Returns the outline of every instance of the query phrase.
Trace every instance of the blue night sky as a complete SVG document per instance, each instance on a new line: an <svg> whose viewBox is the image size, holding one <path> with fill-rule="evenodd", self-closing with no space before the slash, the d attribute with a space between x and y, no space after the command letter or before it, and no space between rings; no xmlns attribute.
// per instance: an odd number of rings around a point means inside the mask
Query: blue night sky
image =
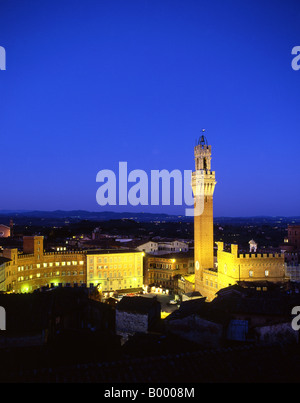
<svg viewBox="0 0 300 403"><path fill-rule="evenodd" d="M204 127L213 152L212 167L216 172L217 183L214 200L214 216L300 215L299 152L300 72L292 69L292 47L300 45L300 1L292 0L90 0L0 0L0 45L6 49L7 62L6 71L0 71L0 96L1 186L0 209L38 210L149 211L180 214L185 210L179 206L159 207L100 207L96 201L96 173L104 168L118 172L118 161L128 161L128 170L141 169L149 173L155 169L194 170L193 148Z"/></svg>

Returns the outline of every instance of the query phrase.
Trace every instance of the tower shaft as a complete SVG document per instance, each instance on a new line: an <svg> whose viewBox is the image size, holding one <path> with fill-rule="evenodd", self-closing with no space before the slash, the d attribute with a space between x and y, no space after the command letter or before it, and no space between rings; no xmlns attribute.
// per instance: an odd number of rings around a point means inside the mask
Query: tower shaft
<svg viewBox="0 0 300 403"><path fill-rule="evenodd" d="M214 268L214 245L213 222L213 195L216 182L215 179L215 172L211 170L211 146L207 145L206 138L205 140L203 135L198 145L194 148L195 160L195 172L193 172L192 180L192 184L195 202L194 213L194 250L195 272L195 290L201 292L203 288L203 270Z"/></svg>

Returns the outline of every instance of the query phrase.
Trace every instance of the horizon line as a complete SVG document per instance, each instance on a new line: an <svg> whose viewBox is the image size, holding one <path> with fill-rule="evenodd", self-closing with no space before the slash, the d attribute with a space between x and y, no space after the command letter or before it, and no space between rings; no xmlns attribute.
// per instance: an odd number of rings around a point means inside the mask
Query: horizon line
<svg viewBox="0 0 300 403"><path fill-rule="evenodd" d="M42 213L48 213L63 212L67 213L76 212L83 212L93 214L128 214L132 215L135 214L144 215L142 214L149 215L176 216L177 217L185 217L184 214L167 213L149 212L142 212L134 211L136 212L124 211L121 212L117 211L108 211L110 210L102 211L96 211L80 209L68 210L59 209L51 210L38 210L34 209L30 210L9 210L1 209L0 214L4 215L6 214L31 213L35 212ZM300 214L298 215L266 215L260 214L262 215L252 215L246 216L240 215L234 216L228 215L222 215L216 216L213 218L259 218L263 217L278 218L300 218Z"/></svg>

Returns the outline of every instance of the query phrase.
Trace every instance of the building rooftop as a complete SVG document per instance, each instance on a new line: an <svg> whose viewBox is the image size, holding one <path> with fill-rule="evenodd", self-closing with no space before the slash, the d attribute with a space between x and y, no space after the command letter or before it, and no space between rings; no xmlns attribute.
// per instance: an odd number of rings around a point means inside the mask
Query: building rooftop
<svg viewBox="0 0 300 403"><path fill-rule="evenodd" d="M11 259L0 256L0 265L4 264L2 263L6 263L10 261L11 261Z"/></svg>
<svg viewBox="0 0 300 403"><path fill-rule="evenodd" d="M145 314L149 312L156 304L156 306L160 305L160 304L156 297L150 298L149 297L137 296L129 297L125 295L117 305L116 308L119 311L124 311L128 312Z"/></svg>
<svg viewBox="0 0 300 403"><path fill-rule="evenodd" d="M148 254L147 256L150 258L174 259L187 258L194 258L194 250L190 250L186 252L173 252L162 254L156 255Z"/></svg>
<svg viewBox="0 0 300 403"><path fill-rule="evenodd" d="M182 281L186 281L194 284L195 282L195 275L193 272L192 274L183 275L182 274L180 278Z"/></svg>
<svg viewBox="0 0 300 403"><path fill-rule="evenodd" d="M138 251L134 249L96 249L94 250L87 250L86 253L88 255L107 254L111 254L128 253L143 253L140 251Z"/></svg>
<svg viewBox="0 0 300 403"><path fill-rule="evenodd" d="M203 298L198 298L185 301L181 303L179 309L172 312L166 319L167 322L174 320L182 319L187 317L196 315L202 318L212 322L219 323L223 324L228 322L229 317L226 313L216 309L209 303L205 302L206 298L202 297Z"/></svg>
<svg viewBox="0 0 300 403"><path fill-rule="evenodd" d="M194 297L200 298L198 297L203 297L199 291L191 291L193 292L188 292L184 294L186 296L190 298L196 298Z"/></svg>
<svg viewBox="0 0 300 403"><path fill-rule="evenodd" d="M270 315L274 317L284 317L289 318L291 314L291 310L293 306L300 305L300 293L295 290L294 294L288 284L285 286L265 281L255 283L247 282L243 282L220 290L216 293L217 297L210 303L214 308L219 309L225 312L234 313L238 313L258 315Z"/></svg>

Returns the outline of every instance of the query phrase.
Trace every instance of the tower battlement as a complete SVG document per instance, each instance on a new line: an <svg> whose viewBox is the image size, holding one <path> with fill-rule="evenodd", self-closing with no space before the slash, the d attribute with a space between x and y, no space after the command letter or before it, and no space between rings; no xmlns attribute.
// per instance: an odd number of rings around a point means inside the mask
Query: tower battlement
<svg viewBox="0 0 300 403"><path fill-rule="evenodd" d="M203 155L208 154L206 155L211 154L211 145L199 144L195 146L194 149L195 156L198 155L202 154Z"/></svg>
<svg viewBox="0 0 300 403"><path fill-rule="evenodd" d="M196 170L211 171L211 145L208 145L206 139L203 135L199 140L198 144L194 147L195 164L195 168Z"/></svg>
<svg viewBox="0 0 300 403"><path fill-rule="evenodd" d="M273 258L279 258L283 257L283 254L281 253L248 253L250 254L244 253L238 253L238 255L237 257L241 259L260 259L264 258L268 259Z"/></svg>
<svg viewBox="0 0 300 403"><path fill-rule="evenodd" d="M216 242L216 244L218 248L218 252L222 252L230 254L235 258L246 260L261 259L280 258L284 258L284 254L282 253L270 253L272 252L266 253L261 253L257 252L249 253L240 253L238 249L238 245L236 244L230 244L230 251L226 251L224 247L224 242Z"/></svg>

